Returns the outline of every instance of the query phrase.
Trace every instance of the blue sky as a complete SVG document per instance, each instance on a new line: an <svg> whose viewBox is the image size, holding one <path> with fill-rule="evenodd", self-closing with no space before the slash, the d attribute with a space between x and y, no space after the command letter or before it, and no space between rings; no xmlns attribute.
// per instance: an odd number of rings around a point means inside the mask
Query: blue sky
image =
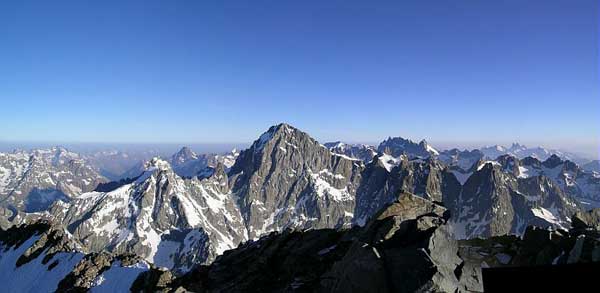
<svg viewBox="0 0 600 293"><path fill-rule="evenodd" d="M271 125L285 120L320 139L375 142L392 135L443 143L469 144L518 142L597 149L600 130L600 103L598 65L598 1L377 1L344 1L119 1L2 1L0 12L0 141L110 142L246 142L254 139Z"/></svg>

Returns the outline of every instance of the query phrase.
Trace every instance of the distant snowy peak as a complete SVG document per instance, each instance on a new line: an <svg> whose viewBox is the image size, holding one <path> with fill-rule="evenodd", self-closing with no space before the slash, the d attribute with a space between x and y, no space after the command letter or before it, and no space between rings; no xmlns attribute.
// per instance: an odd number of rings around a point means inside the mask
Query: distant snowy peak
<svg viewBox="0 0 600 293"><path fill-rule="evenodd" d="M460 195L455 203L459 207L453 220L457 238L470 238L474 237L513 234L521 235L527 226L532 224L543 227L565 228L569 226L569 217L578 209L578 205L568 193L559 187L560 183L547 176L527 176L528 169L522 167L520 161L512 156L506 155L501 157L496 161L480 160L477 168L464 184Z"/></svg>
<svg viewBox="0 0 600 293"><path fill-rule="evenodd" d="M377 150L374 146L363 144L349 144L342 142L339 141L326 143L324 145L333 153L344 155L351 158L361 160L366 163L370 162L377 154Z"/></svg>
<svg viewBox="0 0 600 293"><path fill-rule="evenodd" d="M13 217L7 217L16 223L21 219L17 212L38 212L46 210L56 200L66 200L81 193L93 190L98 184L109 181L96 170L84 157L61 147L54 147L49 149L41 149L30 151L17 151L10 153L0 153L0 208L8 208ZM4 219L0 219L0 226L8 226Z"/></svg>
<svg viewBox="0 0 600 293"><path fill-rule="evenodd" d="M525 146L515 142L516 143L512 143L512 145L507 149L511 152L517 152L526 151L528 148Z"/></svg>
<svg viewBox="0 0 600 293"><path fill-rule="evenodd" d="M207 171L216 167L217 165L222 164L227 169L231 168L239 155L239 151L236 148L229 152L220 154L202 154L200 155L194 152L188 147L183 147L180 151L174 154L171 159L171 164L175 172L180 176L184 177L205 176Z"/></svg>
<svg viewBox="0 0 600 293"><path fill-rule="evenodd" d="M172 156L171 161L172 165L177 165L182 164L188 161L198 159L198 155L188 147L182 147L179 151Z"/></svg>
<svg viewBox="0 0 600 293"><path fill-rule="evenodd" d="M441 152L437 158L453 169L460 171L464 173L471 170L476 163L484 157L484 155L481 151L477 150L466 150L462 151L458 149L453 149L447 150Z"/></svg>
<svg viewBox="0 0 600 293"><path fill-rule="evenodd" d="M432 155L437 156L439 155L439 152L430 145L426 140L422 140L419 144L420 146L424 147L426 151Z"/></svg>
<svg viewBox="0 0 600 293"><path fill-rule="evenodd" d="M583 159L581 157L571 153L553 149L548 149L541 147L527 147L518 143L514 143L509 147L502 146L500 145L488 146L480 148L480 150L484 155L487 159L495 159L500 156L505 155L511 155L521 159L528 157L533 157L543 161L547 159L552 155L556 155L562 159L569 160L577 162L582 162Z"/></svg>
<svg viewBox="0 0 600 293"><path fill-rule="evenodd" d="M237 149L234 148L233 150L227 153L223 154L219 154L211 155L208 160L208 165L212 167L216 167L219 164L221 164L227 169L231 168L234 164L240 153Z"/></svg>
<svg viewBox="0 0 600 293"><path fill-rule="evenodd" d="M390 155L384 153L382 154L377 156L378 161L377 163L381 166L385 168L390 173L392 169L400 164L402 160L406 158L406 156L402 155L396 158Z"/></svg>
<svg viewBox="0 0 600 293"><path fill-rule="evenodd" d="M434 148L428 144L426 140L422 140L420 143L416 143L411 140L400 137L396 137L392 138L391 137L381 142L377 149L378 153L384 153L390 155L394 157L398 157L401 155L407 155L410 157L423 157L438 156L439 152Z"/></svg>
<svg viewBox="0 0 600 293"><path fill-rule="evenodd" d="M558 155L554 154L543 161L533 157L527 157L520 159L513 155L504 154L494 160L482 159L476 163L476 169L472 169L468 172L461 172L453 171L456 177L464 185L471 176L472 172L476 172L480 171L489 165L506 174L513 175L515 179L528 179L542 177L546 178L563 192L567 195L575 199L580 203L587 208L591 208L600 207L600 175L595 172L586 171L574 162L561 159ZM465 178L466 174L470 177Z"/></svg>
<svg viewBox="0 0 600 293"><path fill-rule="evenodd" d="M208 166L208 160L207 155L199 155L193 151L188 147L182 147L182 149L176 153L171 157L171 164L173 169L179 176L186 177L191 177L195 176L204 169Z"/></svg>
<svg viewBox="0 0 600 293"><path fill-rule="evenodd" d="M479 150L483 153L484 157L491 159L494 159L502 155L507 154L508 150L504 147L499 145L495 145L493 146L488 146L480 148Z"/></svg>
<svg viewBox="0 0 600 293"><path fill-rule="evenodd" d="M170 164L166 160L162 159L159 157L155 157L153 158L144 164L145 171L164 170L170 170L172 169Z"/></svg>

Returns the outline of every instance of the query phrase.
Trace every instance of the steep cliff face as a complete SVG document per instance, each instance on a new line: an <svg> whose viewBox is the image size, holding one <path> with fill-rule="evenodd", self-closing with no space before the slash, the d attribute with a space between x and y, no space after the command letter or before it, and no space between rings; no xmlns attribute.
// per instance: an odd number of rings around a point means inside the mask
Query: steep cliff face
<svg viewBox="0 0 600 293"><path fill-rule="evenodd" d="M453 208L461 189L461 185L442 163L432 158L426 159L410 159L405 156L394 158L388 155L379 155L368 165L363 173L362 180L356 196L357 202L355 213L355 223L362 225L375 213L386 205L395 200L397 193L401 191L409 192L430 200L438 202L443 202L449 207Z"/></svg>
<svg viewBox="0 0 600 293"><path fill-rule="evenodd" d="M271 128L252 144L250 148L242 152L230 172L230 184L239 203L242 214L245 220L250 238L255 238L267 232L282 230L286 228L328 228L348 226L351 222L355 205L354 195L359 185L363 162L333 153L305 133L286 124L280 124Z"/></svg>
<svg viewBox="0 0 600 293"><path fill-rule="evenodd" d="M561 188L563 192L574 198L586 208L593 208L600 207L600 174L594 172L586 171L573 162L568 160L563 160L556 155L552 155L546 160L542 162L534 158L523 159L521 163L521 177L533 177L542 175L550 179Z"/></svg>
<svg viewBox="0 0 600 293"><path fill-rule="evenodd" d="M518 170L518 164L509 164L516 169L509 169L497 162L482 162L475 173L468 179L463 188L459 197L453 223L459 238L471 238L479 236L485 237L509 234L522 235L528 225L536 225L544 227L566 228L570 226L570 216L580 209L574 199L566 194L551 180L545 176L529 177L522 177L512 170Z"/></svg>

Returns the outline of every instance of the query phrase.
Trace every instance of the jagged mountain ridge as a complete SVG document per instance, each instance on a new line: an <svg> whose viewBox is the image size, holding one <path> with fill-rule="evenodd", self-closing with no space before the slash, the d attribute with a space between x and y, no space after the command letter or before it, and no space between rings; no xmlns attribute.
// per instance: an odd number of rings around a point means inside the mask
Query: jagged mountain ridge
<svg viewBox="0 0 600 293"><path fill-rule="evenodd" d="M51 218L63 224L82 244L86 251L95 252L106 250L117 253L134 253L151 263L177 271L185 271L197 263L209 262L224 251L236 247L238 243L247 239L241 216L228 189L227 177L222 166L218 166L216 172L208 178L202 179L195 178L183 179L175 174L168 162L154 158L147 166L146 171L132 183L123 185L110 192L94 192L82 194L69 203L57 203L50 212Z"/></svg>
<svg viewBox="0 0 600 293"><path fill-rule="evenodd" d="M338 141L323 144L333 153L335 153L348 156L349 158L361 160L366 163L370 162L377 154L377 151L375 147L370 145L364 144L348 144L343 142Z"/></svg>
<svg viewBox="0 0 600 293"><path fill-rule="evenodd" d="M363 180L356 195L357 201L354 223L363 225L370 217L375 212L394 200L398 192L409 192L437 202L445 202L450 198L455 198L460 191L460 184L442 163L434 158L420 159L410 159L407 155L399 158L394 158L389 155L378 155L366 168L363 174Z"/></svg>
<svg viewBox="0 0 600 293"><path fill-rule="evenodd" d="M393 200L398 191L406 191L437 202L443 202L455 216L450 223L459 227L459 237L498 235L502 233L522 233L522 227L533 223L547 227L558 227L568 225L568 216L578 208L572 206L567 189L572 189L570 184L556 184L546 170L561 168L573 169L570 164L554 159L540 163L540 172L534 159L524 159L522 163L506 157L492 161L478 160L468 171L472 172L464 182L457 178L453 165L449 166L440 160L443 154L428 157L410 156L403 150L396 158L392 152L379 154L367 164L360 160L335 153L303 132L284 123L272 127L239 156L229 170L223 166L215 168L206 176L181 178L168 161L156 160L146 167L142 176L113 190L80 194L69 203L57 202L49 213L38 216L62 223L79 240L86 251L108 250L116 253L129 252L138 254L149 262L181 272L188 270L194 264L210 262L224 250L233 248L247 239L256 239L267 233L286 229L339 228L365 224L374 213ZM490 163L493 170L488 175L482 174ZM541 194L535 186L543 186L545 191ZM199 156L184 156L194 161ZM577 178L585 174L576 172ZM478 179L470 179L477 174Z"/></svg>
<svg viewBox="0 0 600 293"><path fill-rule="evenodd" d="M58 202L43 217L62 224L81 244L85 252L109 251L116 253L133 253L158 266L169 268L176 272L185 272L195 264L210 263L216 256L246 240L256 238L269 232L289 228L298 229L348 227L353 219L355 187L363 167L362 162L334 154L304 133L287 125L283 124L271 128L248 149L240 154L240 158L227 174L223 164L217 165L211 175L206 178L201 177L183 178L177 175L166 160L154 159L145 166L146 171L132 182L124 184L111 191L83 193L68 203ZM278 183L280 188L274 188L274 182Z"/></svg>
<svg viewBox="0 0 600 293"><path fill-rule="evenodd" d="M354 197L363 167L362 161L350 159L345 156L330 152L328 148L322 145L305 133L286 124L282 124L272 127L253 143L249 149L242 151L229 173L232 187L237 198L248 229L249 237L254 238L264 233L285 228L325 228L342 227L351 224L355 204Z"/></svg>
<svg viewBox="0 0 600 293"><path fill-rule="evenodd" d="M227 169L231 168L239 155L239 152L235 149L228 153L222 154L197 154L188 147L182 147L179 151L172 156L170 162L175 173L182 177L192 177L197 176L200 174L205 175L211 172L218 164L222 164Z"/></svg>
<svg viewBox="0 0 600 293"><path fill-rule="evenodd" d="M566 194L548 177L540 176L521 178L503 170L503 166L494 162L484 162L469 178L463 187L459 196L453 204L458 207L453 222L458 238L471 238L481 236L486 237L510 234L522 235L528 225L536 225L544 227L566 228L570 226L569 218L580 208L572 197Z"/></svg>
<svg viewBox="0 0 600 293"><path fill-rule="evenodd" d="M380 143L377 149L379 153L386 154L390 155L394 157L399 157L402 155L406 155L410 157L417 157L426 158L430 156L435 156L439 155L439 152L431 146L430 146L426 140L421 140L418 144L409 139L405 139L401 137L389 137L389 138Z"/></svg>
<svg viewBox="0 0 600 293"><path fill-rule="evenodd" d="M0 207L3 211L4 216L0 221L0 226L6 227L13 223L19 223L25 218L24 212L37 212L45 210L56 200L68 201L82 192L92 191L100 183L109 181L104 176L100 175L99 170L91 166L85 157L61 147L29 151L18 150L11 153L0 153Z"/></svg>
<svg viewBox="0 0 600 293"><path fill-rule="evenodd" d="M484 155L485 158L490 159L494 159L503 155L510 155L522 159L528 157L532 157L537 159L543 161L549 158L554 154L564 160L574 161L581 163L586 160L581 157L572 153L554 149L548 149L540 146L534 147L528 147L518 143L514 143L509 147L498 145L483 147L479 149Z"/></svg>

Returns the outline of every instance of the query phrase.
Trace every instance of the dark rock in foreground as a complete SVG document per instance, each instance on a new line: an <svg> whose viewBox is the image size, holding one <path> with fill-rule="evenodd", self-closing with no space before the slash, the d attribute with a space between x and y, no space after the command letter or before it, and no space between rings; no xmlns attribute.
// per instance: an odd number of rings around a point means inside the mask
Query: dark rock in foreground
<svg viewBox="0 0 600 293"><path fill-rule="evenodd" d="M314 291L325 292L416 292L433 291L454 292L461 289L462 260L458 256L457 242L452 239L447 223L449 214L445 208L425 199L404 193L398 199L381 211L365 227L339 231L327 229L298 232L286 231L279 233L273 233L254 242L249 242L220 256L209 266L202 266L179 278L166 282L159 271L149 271L138 278L133 290L157 291L186 290L197 292L258 292Z"/></svg>

